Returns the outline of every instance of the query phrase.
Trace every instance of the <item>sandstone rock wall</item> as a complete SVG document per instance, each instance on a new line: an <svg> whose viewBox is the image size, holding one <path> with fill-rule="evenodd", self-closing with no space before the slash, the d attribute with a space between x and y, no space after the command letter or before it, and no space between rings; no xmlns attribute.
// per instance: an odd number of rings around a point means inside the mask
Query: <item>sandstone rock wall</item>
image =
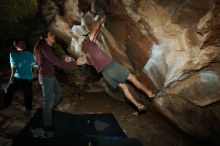
<svg viewBox="0 0 220 146"><path fill-rule="evenodd" d="M183 131L188 134L198 138L205 139L217 140L220 132L219 126L220 124L219 116L220 110L219 106L220 104L220 72L219 68L220 54L220 0L198 0L196 1L190 0L111 0L107 1L103 0L65 0L63 4L64 15L60 15L56 12L51 13L43 7L47 7L56 5L56 1L48 0L48 1L42 8L42 12L48 22L49 26L54 29L57 35L69 44L68 51L72 54L77 56L81 53L76 50L75 44L69 45L74 37L76 44L78 39L74 33L70 31L72 26L82 24L82 17L85 21L86 29L91 30L93 19L97 13L107 12L108 16L108 20L104 27L102 27L98 40L98 42L106 52L133 72L148 86L153 90L160 89L161 91L157 97L153 102L157 110L167 117ZM55 16L49 20L48 16ZM83 16L82 11L86 13ZM143 96L138 93L141 98Z"/></svg>

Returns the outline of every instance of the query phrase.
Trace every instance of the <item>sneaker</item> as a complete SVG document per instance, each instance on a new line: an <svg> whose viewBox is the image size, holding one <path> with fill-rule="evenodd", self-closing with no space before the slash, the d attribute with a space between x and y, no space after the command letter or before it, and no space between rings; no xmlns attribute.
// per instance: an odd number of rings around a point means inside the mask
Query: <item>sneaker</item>
<svg viewBox="0 0 220 146"><path fill-rule="evenodd" d="M138 115L141 115L147 112L147 108L144 104L142 107L138 107L137 109Z"/></svg>
<svg viewBox="0 0 220 146"><path fill-rule="evenodd" d="M161 90L157 89L154 93L154 95L153 99L161 95L162 91L161 93Z"/></svg>

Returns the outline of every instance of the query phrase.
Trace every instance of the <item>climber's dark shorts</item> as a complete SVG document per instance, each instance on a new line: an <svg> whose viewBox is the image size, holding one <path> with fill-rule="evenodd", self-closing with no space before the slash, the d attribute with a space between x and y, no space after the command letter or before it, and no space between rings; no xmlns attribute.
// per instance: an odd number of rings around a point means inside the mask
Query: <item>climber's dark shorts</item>
<svg viewBox="0 0 220 146"><path fill-rule="evenodd" d="M107 67L102 70L102 72L103 76L107 82L112 86L110 87L116 88L119 84L120 83L124 83L128 77L130 73L127 69L116 61L113 60Z"/></svg>

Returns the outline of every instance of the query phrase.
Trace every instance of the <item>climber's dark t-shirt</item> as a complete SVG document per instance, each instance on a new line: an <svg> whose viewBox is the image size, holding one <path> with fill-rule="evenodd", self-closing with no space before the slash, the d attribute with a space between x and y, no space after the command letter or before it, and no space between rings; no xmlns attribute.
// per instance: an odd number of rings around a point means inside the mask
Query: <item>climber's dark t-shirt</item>
<svg viewBox="0 0 220 146"><path fill-rule="evenodd" d="M87 54L89 59L91 63L95 68L97 72L101 72L106 66L112 62L112 58L105 53L98 45L90 40L89 37L85 39L82 45L82 50Z"/></svg>

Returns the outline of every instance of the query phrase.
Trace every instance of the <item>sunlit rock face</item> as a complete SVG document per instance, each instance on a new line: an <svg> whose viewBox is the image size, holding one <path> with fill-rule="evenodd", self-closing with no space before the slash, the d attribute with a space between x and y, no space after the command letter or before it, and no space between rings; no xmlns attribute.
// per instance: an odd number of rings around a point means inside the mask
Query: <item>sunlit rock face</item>
<svg viewBox="0 0 220 146"><path fill-rule="evenodd" d="M69 45L68 52L76 57L82 55L80 49L81 35L90 31L96 14L107 13L107 21L104 27L102 27L97 41L103 49L110 55L125 66L132 72L136 74L138 78L153 90L158 89L161 91L153 103L158 111L162 113L178 126L181 130L188 134L201 139L210 139L215 141L220 134L220 68L219 62L220 60L220 0L199 0L195 1L183 0L113 0L109 1L103 0L64 0L62 6L62 10L51 9L45 10L45 7L56 6L57 1L47 1L42 7L42 12L46 19L49 25L56 33L60 37ZM72 28L81 28L80 32ZM141 97L144 95L136 93ZM49 16L54 16L51 20ZM63 15L59 14L61 10ZM105 85L105 82L100 83Z"/></svg>

